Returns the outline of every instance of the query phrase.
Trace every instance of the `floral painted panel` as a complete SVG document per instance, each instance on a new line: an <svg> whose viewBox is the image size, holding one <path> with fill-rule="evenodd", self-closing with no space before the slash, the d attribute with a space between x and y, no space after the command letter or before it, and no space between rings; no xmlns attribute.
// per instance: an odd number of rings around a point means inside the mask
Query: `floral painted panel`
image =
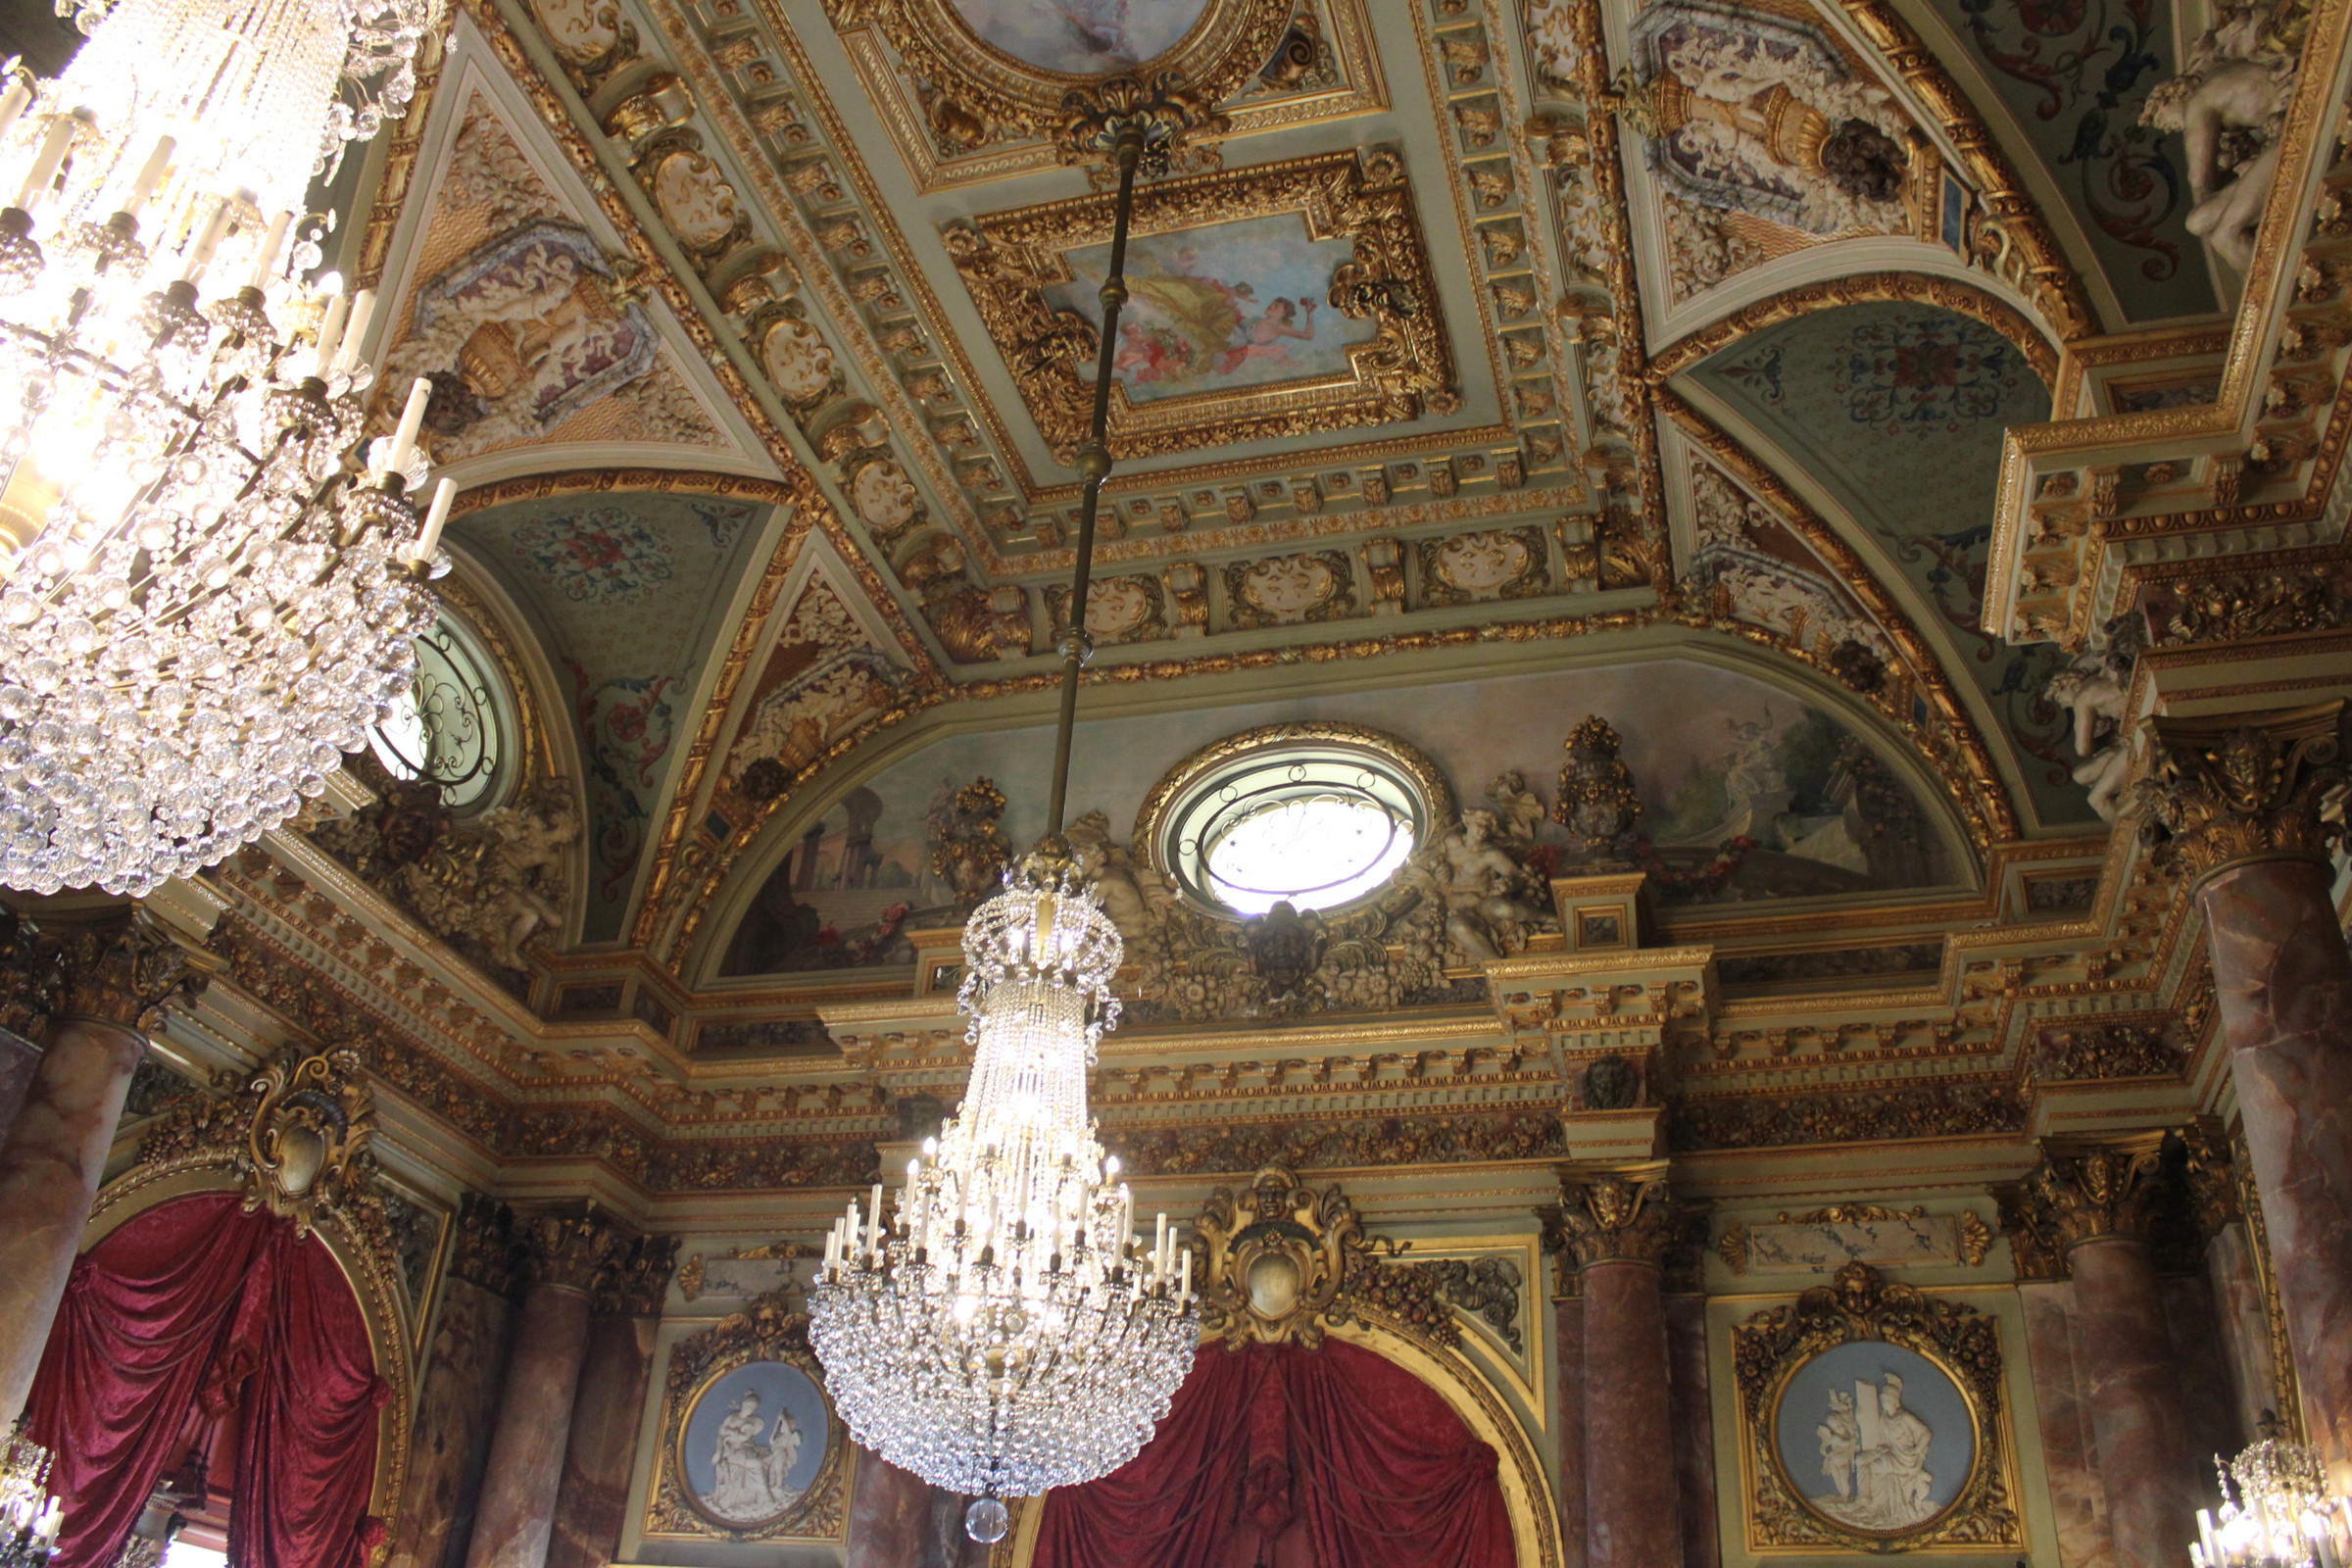
<svg viewBox="0 0 2352 1568"><path fill-rule="evenodd" d="M710 648L720 643L713 620L725 612L766 510L743 502L657 494L559 498L493 509L465 518L451 528L462 547L493 571L543 625L554 663L566 686L583 771L591 858L585 941L617 939L642 864L645 836L677 759L679 738L693 729L691 702Z"/></svg>

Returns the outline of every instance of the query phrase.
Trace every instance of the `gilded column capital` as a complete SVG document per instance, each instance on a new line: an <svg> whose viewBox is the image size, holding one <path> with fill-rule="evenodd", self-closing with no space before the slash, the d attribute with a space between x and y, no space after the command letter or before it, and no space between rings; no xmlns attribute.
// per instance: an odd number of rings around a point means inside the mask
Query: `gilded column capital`
<svg viewBox="0 0 2352 1568"><path fill-rule="evenodd" d="M659 1317L674 1268L680 1239L674 1236L648 1235L637 1238L616 1249L595 1288L594 1308L596 1315L617 1317Z"/></svg>
<svg viewBox="0 0 2352 1568"><path fill-rule="evenodd" d="M0 1022L22 1034L38 1034L65 1017L93 1020L142 1032L157 1009L174 998L195 996L225 965L218 956L183 946L143 909L126 904L92 912L44 912L32 919L11 915L0 941Z"/></svg>
<svg viewBox="0 0 2352 1568"><path fill-rule="evenodd" d="M1572 1252L1580 1267L1610 1261L1628 1260L1663 1265L1683 1227L1668 1182L1670 1162L1662 1159L1632 1164L1572 1164L1560 1166L1561 1203L1546 1216L1547 1238L1553 1246Z"/></svg>
<svg viewBox="0 0 2352 1568"><path fill-rule="evenodd" d="M610 1216L592 1207L582 1212L537 1214L518 1224L526 1238L525 1276L531 1286L547 1285L587 1293L595 1292L614 1262L625 1254L626 1241Z"/></svg>
<svg viewBox="0 0 2352 1568"><path fill-rule="evenodd" d="M448 1274L497 1296L513 1298L519 1282L523 1245L515 1234L514 1217L506 1204L470 1191L463 1195L452 1237Z"/></svg>
<svg viewBox="0 0 2352 1568"><path fill-rule="evenodd" d="M2185 1174L2190 1208L2199 1243L2208 1242L2225 1228L2243 1219L2235 1160L2227 1137L2210 1123L2199 1123L2181 1133L2186 1150Z"/></svg>
<svg viewBox="0 0 2352 1568"><path fill-rule="evenodd" d="M2260 858L2324 859L2343 825L2323 819L2323 800L2345 779L2343 736L2347 703L2337 699L2304 708L2241 715L2142 720L2150 753L2146 775L2132 788L2146 840L2199 882L2227 866Z"/></svg>
<svg viewBox="0 0 2352 1568"><path fill-rule="evenodd" d="M2155 1130L2110 1138L2049 1138L2042 1140L2043 1159L2028 1180L2049 1219L2061 1250L2086 1242L2114 1238L2147 1241L2168 1132Z"/></svg>

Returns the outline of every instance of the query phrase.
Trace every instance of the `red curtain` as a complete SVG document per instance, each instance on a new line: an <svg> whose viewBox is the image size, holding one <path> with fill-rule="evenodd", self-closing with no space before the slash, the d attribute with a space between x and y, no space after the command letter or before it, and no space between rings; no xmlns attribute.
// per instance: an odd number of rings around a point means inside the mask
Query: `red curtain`
<svg viewBox="0 0 2352 1568"><path fill-rule="evenodd" d="M244 1400L228 1556L231 1564L256 1568L359 1568L365 1554L366 1508L373 1488L380 1410L391 1391L375 1374L368 1333L357 1300L330 1253L315 1236L296 1242L290 1224L279 1232L275 1309L267 1316L262 1349Z"/></svg>
<svg viewBox="0 0 2352 1568"><path fill-rule="evenodd" d="M242 1410L230 1560L241 1568L349 1568L359 1560L363 1511L372 1486L381 1388L358 1303L323 1244L264 1211L246 1211L234 1194L204 1194L162 1204L128 1221L76 1261L27 1402L28 1431L56 1454L51 1488L65 1502L65 1521L53 1568L101 1568L112 1561L184 1437L186 1412Z"/></svg>
<svg viewBox="0 0 2352 1568"><path fill-rule="evenodd" d="M1293 1347L1203 1348L1153 1440L1129 1465L1099 1481L1048 1495L1035 1568L1515 1568L1515 1549L1493 1448L1473 1436L1440 1396L1401 1367L1369 1350L1333 1340L1313 1350Z"/></svg>

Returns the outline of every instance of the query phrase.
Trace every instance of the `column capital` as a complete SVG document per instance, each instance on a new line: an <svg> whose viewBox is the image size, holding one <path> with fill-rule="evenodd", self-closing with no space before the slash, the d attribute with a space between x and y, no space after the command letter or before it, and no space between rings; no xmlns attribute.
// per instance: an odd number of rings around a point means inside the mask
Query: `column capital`
<svg viewBox="0 0 2352 1568"><path fill-rule="evenodd" d="M537 1214L518 1223L526 1238L525 1277L529 1286L552 1286L587 1294L596 1290L616 1260L625 1254L626 1241L611 1217L592 1206L583 1211Z"/></svg>
<svg viewBox="0 0 2352 1568"><path fill-rule="evenodd" d="M30 919L10 911L0 931L0 1022L22 1034L38 1035L64 1017L87 1019L142 1032L156 1010L174 998L195 996L226 965L214 955L185 947L142 908L124 904L92 911L44 911Z"/></svg>
<svg viewBox="0 0 2352 1568"><path fill-rule="evenodd" d="M2322 818L2322 800L2345 779L2343 736L2347 703L2341 698L2303 708L2243 714L2142 720L2150 758L2145 775L2132 789L2142 809L2142 834L2199 882L2228 866L2253 859L2305 858L2325 861L2330 841L2344 830Z"/></svg>
<svg viewBox="0 0 2352 1568"><path fill-rule="evenodd" d="M1680 1216L1668 1183L1670 1160L1659 1159L1626 1164L1575 1163L1560 1166L1561 1203L1544 1217L1547 1238L1553 1246L1573 1252L1580 1267L1628 1259L1661 1266L1678 1236Z"/></svg>
<svg viewBox="0 0 2352 1568"><path fill-rule="evenodd" d="M2044 1204L2062 1251L2090 1241L2113 1238L2147 1241L2167 1133L2160 1129L2113 1137L2090 1138L2057 1137L2042 1139L2043 1159L2028 1179L2028 1186Z"/></svg>
<svg viewBox="0 0 2352 1568"><path fill-rule="evenodd" d="M453 1230L448 1273L498 1297L511 1298L516 1293L523 1246L515 1235L514 1217L507 1205L483 1195L467 1192L463 1195Z"/></svg>
<svg viewBox="0 0 2352 1568"><path fill-rule="evenodd" d="M594 1310L601 1317L659 1317L673 1270L680 1240L677 1236L645 1235L637 1238L616 1250L595 1288Z"/></svg>

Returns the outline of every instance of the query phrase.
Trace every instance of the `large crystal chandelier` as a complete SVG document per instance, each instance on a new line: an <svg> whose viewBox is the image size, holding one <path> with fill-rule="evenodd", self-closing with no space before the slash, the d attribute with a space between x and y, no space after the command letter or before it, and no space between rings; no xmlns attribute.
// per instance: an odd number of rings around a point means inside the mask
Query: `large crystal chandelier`
<svg viewBox="0 0 2352 1568"><path fill-rule="evenodd" d="M1100 488L1110 466L1104 438L1133 184L1149 131L1129 122L1110 138L1120 176L1090 440L1077 456L1085 479L1059 716L1048 837L966 922L960 1005L975 1058L961 1108L922 1150L887 1211L881 1184L835 1223L809 1301L811 1336L837 1405L858 1442L938 1487L972 1495L966 1531L982 1543L1003 1539L1010 1516L1002 1499L1083 1482L1116 1470L1147 1443L1190 1367L1200 1337L1190 1285L1191 1258L1160 1215L1149 1250L1135 1240L1131 1195L1096 1138L1085 1087L1101 1035L1115 1025L1118 1004L1109 987L1124 955L1118 932L1075 868L1060 838Z"/></svg>
<svg viewBox="0 0 2352 1568"><path fill-rule="evenodd" d="M2259 1439L2225 1466L2217 1459L2223 1501L2219 1510L2198 1510L2198 1541L2188 1547L2193 1568L2344 1568L2352 1559L2352 1502L2329 1492L2326 1465L2314 1448L2281 1441L2267 1410Z"/></svg>
<svg viewBox="0 0 2352 1568"><path fill-rule="evenodd" d="M429 387L412 387L399 431L355 464L373 371L357 357L373 296L305 283L332 216L305 212L306 193L343 150L406 109L430 0L83 0L76 20L91 36L56 81L12 73L0 103L0 459L14 465L0 515L13 549L0 572L0 884L44 892L91 884L134 895L218 859L297 811L413 674L412 636L431 620L425 576L450 492L421 520L411 497L426 477L414 445Z"/></svg>

